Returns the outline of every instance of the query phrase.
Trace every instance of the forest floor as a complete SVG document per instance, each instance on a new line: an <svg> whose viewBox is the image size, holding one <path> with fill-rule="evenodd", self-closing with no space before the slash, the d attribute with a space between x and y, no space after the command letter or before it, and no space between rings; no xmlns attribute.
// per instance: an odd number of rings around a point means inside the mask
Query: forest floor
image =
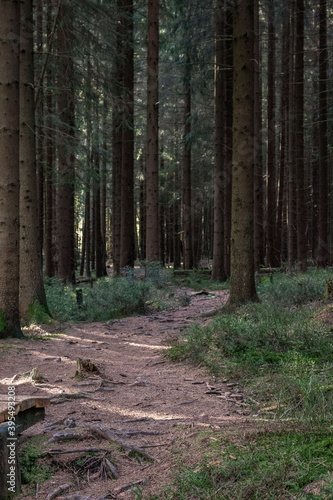
<svg viewBox="0 0 333 500"><path fill-rule="evenodd" d="M227 301L227 292L219 291L208 294L186 290L190 302L187 306L141 316L123 318L106 322L86 324L71 323L29 328L25 333L30 336L25 341L7 340L1 342L0 357L2 378L0 392L5 393L8 385L16 385L17 395L48 396L52 403L47 407L45 420L25 431L23 440L39 443L38 453L52 451L42 461L48 470L52 469L52 476L32 490L31 485L23 486L25 492L16 499L45 499L60 485L71 485L63 492L58 491L58 496L80 495L94 499L122 499L149 498L160 491L172 478L180 464L194 468L205 451L204 441L201 448L197 436L205 430L220 433L236 429L242 432L258 428L259 423L241 401L243 396L232 380L216 380L203 369L180 363L173 363L164 356L170 342L180 336L183 330L196 323L207 324L211 319L208 312L221 306ZM75 375L78 358L90 360L98 370L78 379ZM105 451L120 477L113 479L106 478L106 471L111 475L105 458ZM43 378L40 383L32 382L24 373L36 368ZM91 459L90 448L98 449L98 459ZM57 451L72 451L57 455ZM39 461L38 471L44 470ZM48 498L59 498L55 493Z"/></svg>

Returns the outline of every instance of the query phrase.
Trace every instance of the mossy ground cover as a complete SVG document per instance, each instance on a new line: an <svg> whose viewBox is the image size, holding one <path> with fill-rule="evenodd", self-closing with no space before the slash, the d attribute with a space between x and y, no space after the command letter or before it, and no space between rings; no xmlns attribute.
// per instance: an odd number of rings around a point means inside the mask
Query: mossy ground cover
<svg viewBox="0 0 333 500"><path fill-rule="evenodd" d="M43 459L39 457L43 449L44 444L48 437L46 434L42 436L37 436L29 438L28 442L21 447L19 454L19 458L21 477L22 484L28 484L31 486L42 483L51 477L55 470Z"/></svg>

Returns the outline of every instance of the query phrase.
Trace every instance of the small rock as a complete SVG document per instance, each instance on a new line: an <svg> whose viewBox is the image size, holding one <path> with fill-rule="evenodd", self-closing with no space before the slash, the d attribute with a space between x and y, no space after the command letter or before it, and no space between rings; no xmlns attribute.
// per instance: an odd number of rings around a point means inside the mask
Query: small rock
<svg viewBox="0 0 333 500"><path fill-rule="evenodd" d="M68 428L72 428L76 427L76 424L74 420L72 419L66 419L64 422L64 423L67 429Z"/></svg>

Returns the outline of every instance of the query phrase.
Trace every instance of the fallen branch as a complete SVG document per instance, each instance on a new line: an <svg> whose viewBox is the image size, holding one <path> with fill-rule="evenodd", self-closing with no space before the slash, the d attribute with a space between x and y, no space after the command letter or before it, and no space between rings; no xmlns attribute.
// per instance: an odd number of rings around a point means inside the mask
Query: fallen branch
<svg viewBox="0 0 333 500"><path fill-rule="evenodd" d="M66 483L66 484L60 486L51 491L46 498L46 500L52 500L62 493L69 489L72 485L70 483Z"/></svg>
<svg viewBox="0 0 333 500"><path fill-rule="evenodd" d="M88 453L86 454L93 452L104 452L109 451L109 450L101 448L79 448L81 449L67 450L50 450L42 453L37 456L42 457L43 457L51 455L72 454L70 453Z"/></svg>
<svg viewBox="0 0 333 500"><path fill-rule="evenodd" d="M111 480L113 476L116 480L117 479L120 477L118 472L115 466L114 466L106 457L104 461L106 466L107 467L111 474Z"/></svg>
<svg viewBox="0 0 333 500"><path fill-rule="evenodd" d="M149 480L147 477L146 479L142 479L129 483L123 485L115 489L115 493L117 494L122 492L134 486L142 484L148 484Z"/></svg>
<svg viewBox="0 0 333 500"><path fill-rule="evenodd" d="M86 434L70 433L56 433L48 440L47 441L48 443L53 442L57 442L66 440L70 439L79 440L86 438L87 436Z"/></svg>
<svg viewBox="0 0 333 500"><path fill-rule="evenodd" d="M143 449L135 445L130 444L119 437L115 434L106 429L101 428L101 427L96 425L94 426L89 426L89 429L96 435L104 439L114 441L121 445L124 448L130 451L132 451L142 455L144 457L154 461L157 459L148 453Z"/></svg>

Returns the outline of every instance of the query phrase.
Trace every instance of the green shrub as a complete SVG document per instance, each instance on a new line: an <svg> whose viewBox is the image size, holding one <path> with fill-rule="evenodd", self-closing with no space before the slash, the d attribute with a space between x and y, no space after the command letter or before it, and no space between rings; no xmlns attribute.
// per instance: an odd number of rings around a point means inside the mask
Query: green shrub
<svg viewBox="0 0 333 500"><path fill-rule="evenodd" d="M157 309L165 307L167 301L165 291L161 286L161 280L157 288L152 279L143 280L133 269L128 271L125 277L115 278L104 278L97 280L92 289L89 285L82 287L82 304L77 304L76 289L70 285L64 285L60 280L54 279L48 279L46 282L46 292L48 304L52 315L55 319L62 321L105 321L116 318L137 314L141 314L145 313L149 304Z"/></svg>
<svg viewBox="0 0 333 500"><path fill-rule="evenodd" d="M291 275L284 273L274 274L273 283L267 281L258 285L258 292L262 300L271 304L279 304L280 307L290 307L293 305L299 305L323 298L325 287L325 283L327 279L332 278L333 274L331 270L320 270L311 268L305 273L296 272Z"/></svg>

